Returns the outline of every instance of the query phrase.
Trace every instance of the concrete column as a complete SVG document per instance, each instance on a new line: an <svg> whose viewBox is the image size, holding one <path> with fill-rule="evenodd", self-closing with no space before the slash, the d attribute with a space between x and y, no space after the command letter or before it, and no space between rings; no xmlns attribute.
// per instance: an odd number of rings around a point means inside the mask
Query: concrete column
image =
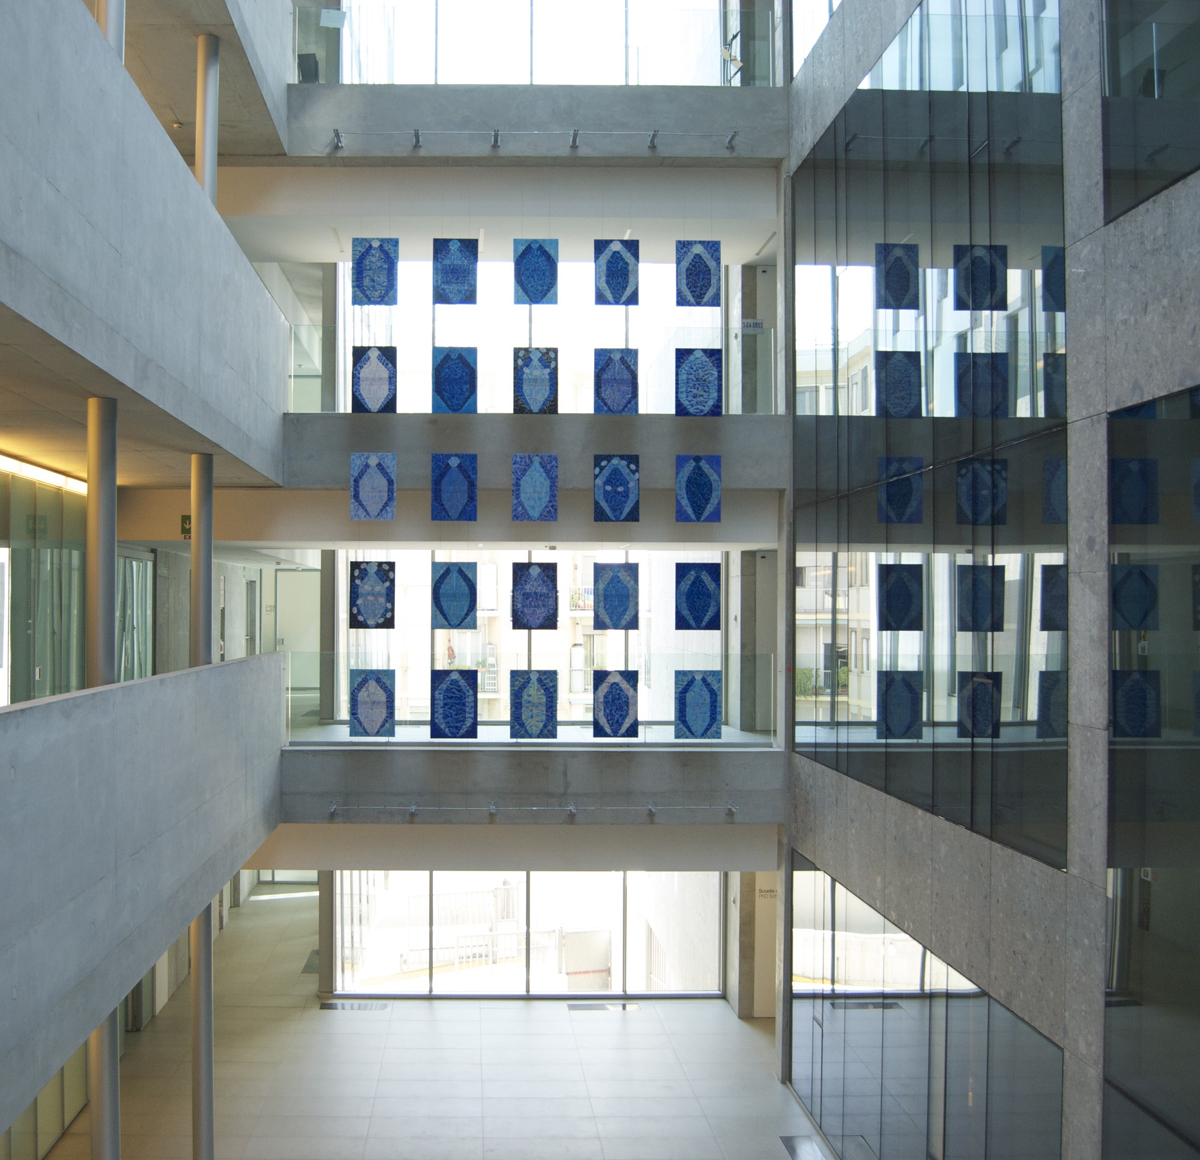
<svg viewBox="0 0 1200 1160"><path fill-rule="evenodd" d="M321 412L336 412L336 319L337 315L336 274L337 270L336 263L326 263L322 265L321 361Z"/></svg>
<svg viewBox="0 0 1200 1160"><path fill-rule="evenodd" d="M97 0L96 9L96 17L98 23L123 64L125 53L125 25L126 5L125 0Z"/></svg>
<svg viewBox="0 0 1200 1160"><path fill-rule="evenodd" d="M219 38L211 33L198 36L196 107L195 169L197 179L215 206L217 197L217 168L219 88Z"/></svg>
<svg viewBox="0 0 1200 1160"><path fill-rule="evenodd" d="M119 1009L114 1009L89 1036L87 1044L88 1074L88 1093L90 1113L91 1160L120 1160L119 1057Z"/></svg>
<svg viewBox="0 0 1200 1160"><path fill-rule="evenodd" d="M191 553L189 663L193 666L212 664L212 576L213 572L212 549L213 519L213 458L211 454L198 453L191 456Z"/></svg>
<svg viewBox="0 0 1200 1160"><path fill-rule="evenodd" d="M334 871L318 871L319 910L318 915L318 991L321 998L332 997L334 990L334 937L335 933L334 912Z"/></svg>
<svg viewBox="0 0 1200 1160"><path fill-rule="evenodd" d="M86 685L93 688L116 681L116 399L91 397L88 401L88 489L86 513Z"/></svg>
<svg viewBox="0 0 1200 1160"><path fill-rule="evenodd" d="M212 972L213 910L210 902L191 923L189 929L191 1015L192 1023L192 1118L193 1160L213 1160L215 1144L214 1105L214 1053Z"/></svg>

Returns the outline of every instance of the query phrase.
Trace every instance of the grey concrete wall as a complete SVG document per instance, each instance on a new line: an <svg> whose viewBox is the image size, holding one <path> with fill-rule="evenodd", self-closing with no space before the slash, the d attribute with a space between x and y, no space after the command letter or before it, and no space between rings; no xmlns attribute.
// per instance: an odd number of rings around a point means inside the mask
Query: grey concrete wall
<svg viewBox="0 0 1200 1160"><path fill-rule="evenodd" d="M168 949L190 921L262 842L278 822L279 757L283 736L283 657L278 654L69 694L0 710L0 878L6 885L0 897L0 1123L9 1123L103 1018Z"/></svg>
<svg viewBox="0 0 1200 1160"><path fill-rule="evenodd" d="M224 0L226 8L278 135L286 152L288 142L287 125L288 86L294 75L292 5L289 0Z"/></svg>

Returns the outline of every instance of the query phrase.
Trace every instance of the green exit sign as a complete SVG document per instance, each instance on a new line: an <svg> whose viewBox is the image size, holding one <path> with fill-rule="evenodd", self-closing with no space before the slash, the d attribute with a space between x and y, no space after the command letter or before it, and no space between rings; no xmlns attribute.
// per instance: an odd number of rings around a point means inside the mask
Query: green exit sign
<svg viewBox="0 0 1200 1160"><path fill-rule="evenodd" d="M181 537L187 539L191 539L191 513L181 515Z"/></svg>

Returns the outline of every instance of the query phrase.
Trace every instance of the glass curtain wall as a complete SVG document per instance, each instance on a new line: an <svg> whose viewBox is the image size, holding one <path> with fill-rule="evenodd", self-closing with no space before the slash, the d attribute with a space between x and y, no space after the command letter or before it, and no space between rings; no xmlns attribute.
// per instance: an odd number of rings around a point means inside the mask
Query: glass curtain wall
<svg viewBox="0 0 1200 1160"><path fill-rule="evenodd" d="M154 675L154 597L155 563L152 555L134 556L119 550L117 565L117 647L116 668L118 682Z"/></svg>

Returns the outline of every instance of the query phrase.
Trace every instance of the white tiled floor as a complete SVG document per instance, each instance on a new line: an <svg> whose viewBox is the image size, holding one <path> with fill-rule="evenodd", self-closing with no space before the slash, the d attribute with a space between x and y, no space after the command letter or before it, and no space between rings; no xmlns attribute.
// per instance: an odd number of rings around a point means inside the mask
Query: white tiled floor
<svg viewBox="0 0 1200 1160"><path fill-rule="evenodd" d="M321 1011L315 998L316 976L300 972L316 942L316 897L254 899L234 911L215 945L217 1160L751 1160L788 1158L780 1135L810 1137L813 1129L793 1096L772 1077L773 1027L770 1020L739 1021L721 1000L642 1001L637 1011L569 1011L565 1001L410 1000L391 1002L384 1011ZM122 1065L122 1139L126 1160L185 1160L191 1155L188 988L184 984L144 1032L129 1035ZM48 1160L86 1160L89 1151L86 1109L51 1152ZM816 1140L804 1140L802 1160L820 1160ZM276 887L291 894L312 888Z"/></svg>

